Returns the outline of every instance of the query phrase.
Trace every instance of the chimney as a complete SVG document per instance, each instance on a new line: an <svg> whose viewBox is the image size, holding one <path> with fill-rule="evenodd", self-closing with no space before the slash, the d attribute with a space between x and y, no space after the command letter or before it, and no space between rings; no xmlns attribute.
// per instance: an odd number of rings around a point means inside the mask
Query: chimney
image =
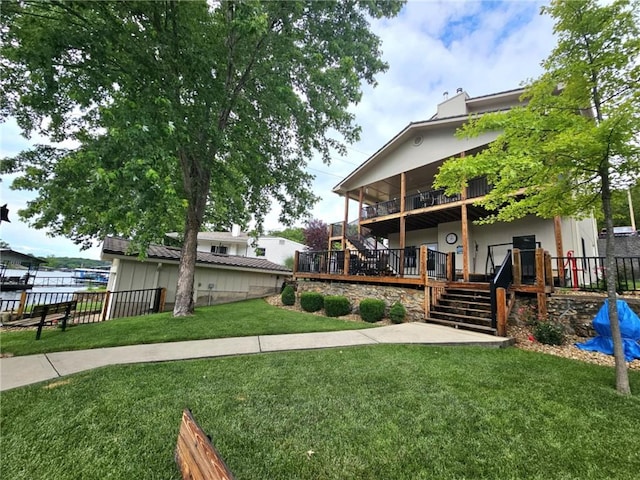
<svg viewBox="0 0 640 480"><path fill-rule="evenodd" d="M231 236L234 237L238 237L240 234L240 226L236 224L233 224L232 227L231 232Z"/></svg>

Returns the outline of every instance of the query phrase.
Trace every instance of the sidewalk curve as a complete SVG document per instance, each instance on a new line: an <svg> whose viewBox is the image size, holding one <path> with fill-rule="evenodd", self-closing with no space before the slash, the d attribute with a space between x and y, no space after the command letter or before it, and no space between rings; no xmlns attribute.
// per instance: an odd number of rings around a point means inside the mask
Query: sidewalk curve
<svg viewBox="0 0 640 480"><path fill-rule="evenodd" d="M16 357L0 358L0 391L6 390L108 365L166 361L294 350L329 348L377 344L391 344L456 345L472 345L498 348L514 344L512 339L499 337L432 324L414 322L369 329L328 332L240 337L125 346L43 354Z"/></svg>

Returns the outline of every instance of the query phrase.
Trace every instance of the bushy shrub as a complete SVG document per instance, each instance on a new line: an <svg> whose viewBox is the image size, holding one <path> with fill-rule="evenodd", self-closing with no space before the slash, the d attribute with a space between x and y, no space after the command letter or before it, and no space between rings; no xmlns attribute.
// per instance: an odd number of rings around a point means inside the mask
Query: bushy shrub
<svg viewBox="0 0 640 480"><path fill-rule="evenodd" d="M337 317L349 314L351 311L351 306L349 301L346 297L342 296L328 296L324 298L324 307L326 316L331 317Z"/></svg>
<svg viewBox="0 0 640 480"><path fill-rule="evenodd" d="M295 304L295 293L294 289L292 285L286 285L282 292L281 297L281 298L283 305L286 305L290 306Z"/></svg>
<svg viewBox="0 0 640 480"><path fill-rule="evenodd" d="M308 312L315 312L322 309L324 302L324 298L322 294L315 292L304 292L300 294L300 305L302 309Z"/></svg>
<svg viewBox="0 0 640 480"><path fill-rule="evenodd" d="M372 323L378 322L383 318L385 309L385 303L383 300L371 298L367 298L362 300L359 305L359 309L361 318L367 322Z"/></svg>
<svg viewBox="0 0 640 480"><path fill-rule="evenodd" d="M405 307L399 302L395 302L391 307L389 312L389 316L391 320L394 324L398 324L403 322L406 316L407 311Z"/></svg>
<svg viewBox="0 0 640 480"><path fill-rule="evenodd" d="M550 345L561 345L564 341L564 333L561 325L547 322L538 322L533 329L534 338L540 343Z"/></svg>

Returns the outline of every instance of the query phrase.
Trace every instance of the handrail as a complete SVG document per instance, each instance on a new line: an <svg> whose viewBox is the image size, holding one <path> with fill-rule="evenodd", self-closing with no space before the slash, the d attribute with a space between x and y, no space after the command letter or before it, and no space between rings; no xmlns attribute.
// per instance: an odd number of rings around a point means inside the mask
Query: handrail
<svg viewBox="0 0 640 480"><path fill-rule="evenodd" d="M503 261L494 278L490 282L491 310L492 328L497 328L497 288L507 288L512 283L513 277L513 272L512 251L509 249Z"/></svg>

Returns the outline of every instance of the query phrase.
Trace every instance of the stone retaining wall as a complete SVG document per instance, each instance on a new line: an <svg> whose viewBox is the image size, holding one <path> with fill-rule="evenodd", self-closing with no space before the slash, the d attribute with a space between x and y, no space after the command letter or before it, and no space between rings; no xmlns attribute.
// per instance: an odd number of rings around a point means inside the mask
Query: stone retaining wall
<svg viewBox="0 0 640 480"><path fill-rule="evenodd" d="M397 301L401 303L407 310L407 314L406 321L424 321L424 290L399 287L331 282L297 281L297 300L301 292L316 292L325 295L341 295L347 297L351 303L352 307L352 313L359 314L359 304L361 300L368 298L384 299L387 308L384 316L388 317L388 310L391 305Z"/></svg>
<svg viewBox="0 0 640 480"><path fill-rule="evenodd" d="M548 299L547 307L549 318L559 321L564 327L567 334L585 337L592 337L597 335L592 326L592 321L602 306L607 296L592 294L586 295L554 294ZM524 316L520 313L527 310L528 306L535 304L535 298L517 297L509 318L512 324L520 325L524 323ZM620 298L628 303L632 311L640 315L640 297L629 297L625 296Z"/></svg>

